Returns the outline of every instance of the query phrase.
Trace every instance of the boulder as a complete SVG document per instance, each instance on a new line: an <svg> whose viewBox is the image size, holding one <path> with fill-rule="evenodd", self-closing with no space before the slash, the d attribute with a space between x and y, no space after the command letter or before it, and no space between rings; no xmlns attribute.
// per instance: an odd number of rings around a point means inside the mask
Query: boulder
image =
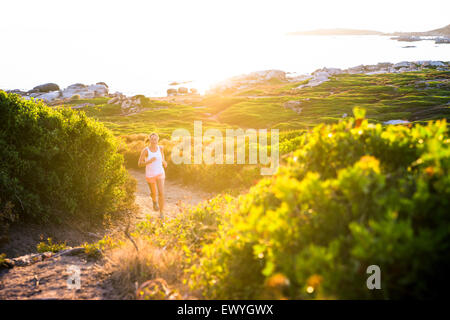
<svg viewBox="0 0 450 320"><path fill-rule="evenodd" d="M429 65L435 67L439 67L446 66L443 62L439 61L431 61Z"/></svg>
<svg viewBox="0 0 450 320"><path fill-rule="evenodd" d="M178 93L183 94L187 94L188 92L188 88L184 87L179 87L178 89Z"/></svg>
<svg viewBox="0 0 450 320"><path fill-rule="evenodd" d="M172 96L177 94L177 90L172 88L171 89L167 89L167 96Z"/></svg>
<svg viewBox="0 0 450 320"><path fill-rule="evenodd" d="M407 61L404 61L397 63L393 65L393 67L398 69L401 68L408 68L412 66L412 63Z"/></svg>
<svg viewBox="0 0 450 320"><path fill-rule="evenodd" d="M121 105L121 107L124 111L125 110L129 109L132 105L131 100L124 100Z"/></svg>
<svg viewBox="0 0 450 320"><path fill-rule="evenodd" d="M32 89L33 92L44 92L59 91L60 89L58 85L54 83L48 83L44 84L37 86Z"/></svg>
<svg viewBox="0 0 450 320"><path fill-rule="evenodd" d="M46 102L51 102L57 99L61 96L61 91L50 91L52 92L45 93L40 95L35 98L40 99Z"/></svg>
<svg viewBox="0 0 450 320"><path fill-rule="evenodd" d="M108 87L104 84L98 84L86 86L86 85L80 83L76 83L69 86L62 91L62 98L70 98L74 95L79 95L81 99L90 99L96 97L102 97L108 95Z"/></svg>
<svg viewBox="0 0 450 320"><path fill-rule="evenodd" d="M383 69L388 68L394 65L392 64L394 63L384 62L380 62L382 63L378 63L377 66L379 69Z"/></svg>
<svg viewBox="0 0 450 320"><path fill-rule="evenodd" d="M284 71L278 70L265 70L267 71L262 71L262 76L265 80L276 79L284 80L286 78L286 74Z"/></svg>
<svg viewBox="0 0 450 320"><path fill-rule="evenodd" d="M317 86L324 82L328 81L329 79L330 74L328 72L324 71L315 71L312 76L312 77L307 84L304 84L297 87L297 89L300 89L304 87L312 87Z"/></svg>
<svg viewBox="0 0 450 320"><path fill-rule="evenodd" d="M11 93L22 95L26 95L28 93L26 92L25 92L19 89L15 89L11 90L7 90L4 92Z"/></svg>
<svg viewBox="0 0 450 320"><path fill-rule="evenodd" d="M88 91L93 92L95 96L100 97L102 97L108 94L108 88L106 85L102 84L94 84L96 85L91 85L87 87Z"/></svg>
<svg viewBox="0 0 450 320"><path fill-rule="evenodd" d="M85 85L80 83L77 83L73 84L67 87L66 89L82 89L88 87Z"/></svg>
<svg viewBox="0 0 450 320"><path fill-rule="evenodd" d="M410 123L409 121L405 120L391 120L383 122L385 124L389 124L387 125L392 124L392 125L399 124L406 124Z"/></svg>
<svg viewBox="0 0 450 320"><path fill-rule="evenodd" d="M109 87L105 82L97 82L96 85L102 85L106 87L106 88L110 88Z"/></svg>
<svg viewBox="0 0 450 320"><path fill-rule="evenodd" d="M322 70L330 75L335 75L343 73L343 71L341 69L337 68L322 68L324 69Z"/></svg>
<svg viewBox="0 0 450 320"><path fill-rule="evenodd" d="M72 89L66 88L66 89L62 91L62 97L66 99L70 99L71 97L75 95L79 95L80 97L80 99L90 99L95 97L95 96L94 92L86 91L88 90Z"/></svg>
<svg viewBox="0 0 450 320"><path fill-rule="evenodd" d="M313 74L313 80L316 81L324 81L328 80L328 79L330 75L328 72L324 71L320 71Z"/></svg>

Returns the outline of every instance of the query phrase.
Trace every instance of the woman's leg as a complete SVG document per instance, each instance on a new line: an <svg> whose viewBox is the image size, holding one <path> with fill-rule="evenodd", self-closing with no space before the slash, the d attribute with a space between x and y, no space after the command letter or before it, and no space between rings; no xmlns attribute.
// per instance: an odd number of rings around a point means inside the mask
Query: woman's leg
<svg viewBox="0 0 450 320"><path fill-rule="evenodd" d="M148 182L149 187L150 191L150 194L153 202L156 202L157 198L156 196L157 194L157 189L156 182Z"/></svg>
<svg viewBox="0 0 450 320"><path fill-rule="evenodd" d="M157 179L156 182L158 190L158 200L159 204L160 212L162 215L164 208L164 183L165 179L163 178L159 178L161 179Z"/></svg>

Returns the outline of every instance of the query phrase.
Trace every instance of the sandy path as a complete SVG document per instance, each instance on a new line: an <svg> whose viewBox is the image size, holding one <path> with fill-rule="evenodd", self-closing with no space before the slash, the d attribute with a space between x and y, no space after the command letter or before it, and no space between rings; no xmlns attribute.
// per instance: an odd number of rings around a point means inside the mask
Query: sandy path
<svg viewBox="0 0 450 320"><path fill-rule="evenodd" d="M117 299L112 283L102 269L102 261L89 260L84 255L68 256L51 257L27 266L16 266L10 269L0 269L0 299ZM175 216L183 206L194 205L202 200L207 199L209 195L171 181L166 181L165 187L166 195L166 214L168 218ZM136 217L135 222L142 220L148 215L159 215L153 209L148 186L145 180L143 170L130 170L131 174L137 179L136 203L140 209ZM81 288L77 290L69 289L67 281L72 272L69 268L75 266L80 272Z"/></svg>
<svg viewBox="0 0 450 320"><path fill-rule="evenodd" d="M166 180L165 183L165 216L172 217L178 213L181 207L185 206L194 205L204 200L209 198L209 194L187 187L175 182ZM136 219L139 220L144 219L147 214L158 216L158 212L153 211L149 188L145 179L144 170L129 169L129 173L137 179L137 190L135 196L136 198L135 203L141 208Z"/></svg>

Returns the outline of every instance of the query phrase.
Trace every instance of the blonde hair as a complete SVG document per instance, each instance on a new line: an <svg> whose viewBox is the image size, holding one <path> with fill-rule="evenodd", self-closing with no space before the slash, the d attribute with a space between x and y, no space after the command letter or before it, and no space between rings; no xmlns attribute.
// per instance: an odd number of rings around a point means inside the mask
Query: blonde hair
<svg viewBox="0 0 450 320"><path fill-rule="evenodd" d="M152 132L146 137L145 142L145 143L149 143L150 142L150 138L154 135L156 136L159 141L159 136L156 132Z"/></svg>

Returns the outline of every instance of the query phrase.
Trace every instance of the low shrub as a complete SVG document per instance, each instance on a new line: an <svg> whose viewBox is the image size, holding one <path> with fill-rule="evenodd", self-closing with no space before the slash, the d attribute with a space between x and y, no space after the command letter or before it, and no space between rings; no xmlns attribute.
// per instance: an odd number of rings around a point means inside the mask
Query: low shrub
<svg viewBox="0 0 450 320"><path fill-rule="evenodd" d="M448 211L450 199L450 143L446 121L431 122L426 126L384 126L371 124L363 118L363 112L355 110L356 117L331 125L319 125L306 135L286 166L282 167L274 177L263 179L244 196L240 197L238 207L221 226L214 241L202 247L199 260L190 269L192 289L202 290L203 297L215 299L257 299L261 298L320 299L366 299L435 298L445 296L447 289L446 271L450 265L450 221ZM366 285L367 269L371 264L381 267L381 290L369 290Z"/></svg>

